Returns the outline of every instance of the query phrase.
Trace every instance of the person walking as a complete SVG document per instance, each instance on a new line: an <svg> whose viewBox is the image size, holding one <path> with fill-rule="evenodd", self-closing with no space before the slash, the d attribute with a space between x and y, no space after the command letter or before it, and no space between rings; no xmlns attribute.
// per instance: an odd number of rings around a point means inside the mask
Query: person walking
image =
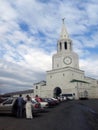
<svg viewBox="0 0 98 130"><path fill-rule="evenodd" d="M23 99L21 93L17 99L17 117L21 118L23 113L24 100Z"/></svg>
<svg viewBox="0 0 98 130"><path fill-rule="evenodd" d="M29 95L25 96L27 97L26 108L26 118L28 119L32 119L33 117L32 113L33 105L31 101L31 97Z"/></svg>

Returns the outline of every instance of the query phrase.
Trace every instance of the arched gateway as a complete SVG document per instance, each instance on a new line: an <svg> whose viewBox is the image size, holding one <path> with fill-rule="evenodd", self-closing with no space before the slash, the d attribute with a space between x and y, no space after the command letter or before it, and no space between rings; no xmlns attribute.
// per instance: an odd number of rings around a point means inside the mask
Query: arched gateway
<svg viewBox="0 0 98 130"><path fill-rule="evenodd" d="M55 89L54 87L53 93L54 97L58 97L62 92L61 88L60 87L56 87Z"/></svg>

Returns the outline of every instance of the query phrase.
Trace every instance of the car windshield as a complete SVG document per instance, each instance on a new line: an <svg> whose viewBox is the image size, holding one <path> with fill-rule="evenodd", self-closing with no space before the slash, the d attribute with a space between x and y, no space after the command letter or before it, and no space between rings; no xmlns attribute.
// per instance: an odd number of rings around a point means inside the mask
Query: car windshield
<svg viewBox="0 0 98 130"><path fill-rule="evenodd" d="M12 104L13 100L14 99L8 99L7 101L3 102L4 106L6 104Z"/></svg>

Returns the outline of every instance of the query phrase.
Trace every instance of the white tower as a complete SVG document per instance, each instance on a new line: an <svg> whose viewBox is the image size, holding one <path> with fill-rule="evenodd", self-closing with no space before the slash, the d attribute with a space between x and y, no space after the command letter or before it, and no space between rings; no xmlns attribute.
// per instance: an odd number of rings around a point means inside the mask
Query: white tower
<svg viewBox="0 0 98 130"><path fill-rule="evenodd" d="M65 29L64 19L62 19L63 23L62 22L62 27L60 37L57 43L57 53L53 55L52 60L52 69L58 69L70 66L70 67L79 69L79 60L78 56L74 51L73 53L72 47L72 43L71 39L70 39L68 34L66 28Z"/></svg>
<svg viewBox="0 0 98 130"><path fill-rule="evenodd" d="M76 100L77 99L85 97L83 98L87 97L84 95L89 95L89 97L93 97L95 94L95 92L94 91L98 92L97 88L96 91L94 88L93 94L92 91L93 86L97 86L95 87L98 88L98 80L93 79L85 76L84 71L79 69L79 58L77 54L73 51L72 47L72 43L71 39L70 39L68 34L66 28L65 29L64 19L62 19L62 27L60 37L57 43L57 53L52 56L52 70L47 71L46 79L46 83L43 84L43 82L35 84L35 89L34 93L35 95L37 94L44 97L49 97L58 96L61 94L74 94ZM97 92L96 94L98 95Z"/></svg>
<svg viewBox="0 0 98 130"><path fill-rule="evenodd" d="M64 19L62 19L62 27L60 37L57 43L57 53L52 56L52 70L48 71L47 72L47 86L49 90L50 91L51 91L52 96L55 95L57 95L58 91L64 93L75 93L75 88L72 88L75 87L75 83L74 86L73 85L71 82L73 79L79 79L84 78L83 73L84 75L84 72L80 70L79 69L79 60L78 56L74 51L73 53L72 44L72 40L70 39L68 34L64 23Z"/></svg>

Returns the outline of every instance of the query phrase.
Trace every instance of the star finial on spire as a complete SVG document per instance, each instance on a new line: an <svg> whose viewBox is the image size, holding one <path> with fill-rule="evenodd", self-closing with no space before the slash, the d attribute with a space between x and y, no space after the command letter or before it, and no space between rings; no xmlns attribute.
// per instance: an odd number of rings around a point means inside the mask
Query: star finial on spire
<svg viewBox="0 0 98 130"><path fill-rule="evenodd" d="M62 18L63 23L64 25L64 22L65 18Z"/></svg>

